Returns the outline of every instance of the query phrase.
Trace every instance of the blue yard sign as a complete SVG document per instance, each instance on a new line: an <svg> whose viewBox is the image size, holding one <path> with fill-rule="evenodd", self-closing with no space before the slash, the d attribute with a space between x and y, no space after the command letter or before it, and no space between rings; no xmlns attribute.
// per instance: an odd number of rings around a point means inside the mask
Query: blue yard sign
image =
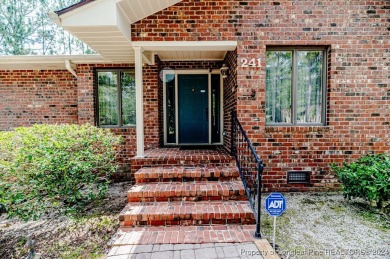
<svg viewBox="0 0 390 259"><path fill-rule="evenodd" d="M286 209L287 208L287 204L286 200L282 194L280 193L275 192L273 193L272 193L266 198L265 203L265 208L270 215L274 217L273 239L273 248L275 249L276 229L276 217L280 216Z"/></svg>
<svg viewBox="0 0 390 259"><path fill-rule="evenodd" d="M271 193L266 199L265 203L265 207L270 216L280 216L286 209L286 200L282 194L280 193Z"/></svg>

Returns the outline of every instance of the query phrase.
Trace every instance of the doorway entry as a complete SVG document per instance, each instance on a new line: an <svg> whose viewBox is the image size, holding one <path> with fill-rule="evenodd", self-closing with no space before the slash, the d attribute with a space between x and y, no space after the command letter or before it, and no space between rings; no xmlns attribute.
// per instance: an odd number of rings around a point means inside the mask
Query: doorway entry
<svg viewBox="0 0 390 259"><path fill-rule="evenodd" d="M179 128L179 144L209 144L209 116L208 112L209 108L208 103L208 75L178 75L178 93L179 97L178 100L179 118L178 116Z"/></svg>
<svg viewBox="0 0 390 259"><path fill-rule="evenodd" d="M172 71L164 74L164 145L199 145L222 144L222 104L222 87L220 74L207 71Z"/></svg>

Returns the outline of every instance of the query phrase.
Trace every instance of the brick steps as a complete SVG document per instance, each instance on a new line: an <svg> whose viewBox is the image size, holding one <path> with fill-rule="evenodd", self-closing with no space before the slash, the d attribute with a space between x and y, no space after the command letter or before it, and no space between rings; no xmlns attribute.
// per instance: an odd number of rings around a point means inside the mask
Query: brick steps
<svg viewBox="0 0 390 259"><path fill-rule="evenodd" d="M221 182L204 181L200 182L171 182L149 183L139 183L132 187L128 193L128 202L148 202L171 201L191 201L214 200L248 200L245 194L245 190L241 181L229 181Z"/></svg>
<svg viewBox="0 0 390 259"><path fill-rule="evenodd" d="M239 173L237 167L233 165L209 165L207 166L185 166L163 167L162 166L156 167L146 167L142 168L135 173L134 176L137 183L148 182L168 182L173 181L177 182L190 181L200 181L211 180L218 181L235 180L239 179Z"/></svg>
<svg viewBox="0 0 390 259"><path fill-rule="evenodd" d="M180 150L176 148L163 148L146 151L144 158L132 158L132 167L136 184L128 192L128 203L119 216L120 225L119 238L113 246L123 247L140 244L196 244L214 242L250 242L253 236L255 220L253 212L247 200L246 195L234 158L221 149L201 150Z"/></svg>
<svg viewBox="0 0 390 259"><path fill-rule="evenodd" d="M135 157L131 159L131 163L132 173L134 173L140 169L146 167L169 166L198 166L200 165L205 166L210 164L217 165L230 165L235 164L235 158L227 153L222 147L211 150L181 150L178 148L167 148L153 149L145 151L145 157L141 158Z"/></svg>
<svg viewBox="0 0 390 259"><path fill-rule="evenodd" d="M147 225L151 226L168 225L193 225L232 224L254 224L255 222L254 215L247 201L200 201L198 202L169 202L147 203L129 203L120 214L119 219L122 226L138 226Z"/></svg>
<svg viewBox="0 0 390 259"><path fill-rule="evenodd" d="M122 227L119 232L119 236L113 244L113 246L140 245L155 244L191 244L214 243L228 243L251 242L253 239L253 234L255 230L255 225L216 225L212 226L152 226L144 227L146 226L138 227Z"/></svg>
<svg viewBox="0 0 390 259"><path fill-rule="evenodd" d="M206 165L211 163L218 165L228 165L235 161L234 158L228 157L220 157L198 156L182 156L184 157L170 158L163 157L161 158L151 158L153 159L145 158L138 158L133 160L131 165L135 166L139 164L143 167L148 166L158 166L162 165L167 166L193 165Z"/></svg>

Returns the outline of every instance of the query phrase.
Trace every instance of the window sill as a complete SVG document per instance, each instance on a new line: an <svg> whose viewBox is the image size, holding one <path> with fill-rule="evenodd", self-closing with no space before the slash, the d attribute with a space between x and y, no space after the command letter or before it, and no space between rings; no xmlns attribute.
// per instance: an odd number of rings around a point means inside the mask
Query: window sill
<svg viewBox="0 0 390 259"><path fill-rule="evenodd" d="M308 126L300 125L279 125L281 126L273 125L269 125L265 127L265 132L304 132L302 133L311 132L329 132L330 128L329 126L323 125L318 125L314 126L312 125Z"/></svg>
<svg viewBox="0 0 390 259"><path fill-rule="evenodd" d="M134 126L120 126L122 127L118 126L97 126L97 127L105 129L134 129L136 128L135 124Z"/></svg>

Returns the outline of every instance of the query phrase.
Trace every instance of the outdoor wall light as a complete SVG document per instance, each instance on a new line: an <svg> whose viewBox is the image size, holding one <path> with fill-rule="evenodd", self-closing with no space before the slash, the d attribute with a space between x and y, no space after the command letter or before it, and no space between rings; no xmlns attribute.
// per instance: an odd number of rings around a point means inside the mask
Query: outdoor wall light
<svg viewBox="0 0 390 259"><path fill-rule="evenodd" d="M223 64L223 65L220 70L220 71L222 78L227 78L229 69L230 68L225 65L227 64Z"/></svg>

